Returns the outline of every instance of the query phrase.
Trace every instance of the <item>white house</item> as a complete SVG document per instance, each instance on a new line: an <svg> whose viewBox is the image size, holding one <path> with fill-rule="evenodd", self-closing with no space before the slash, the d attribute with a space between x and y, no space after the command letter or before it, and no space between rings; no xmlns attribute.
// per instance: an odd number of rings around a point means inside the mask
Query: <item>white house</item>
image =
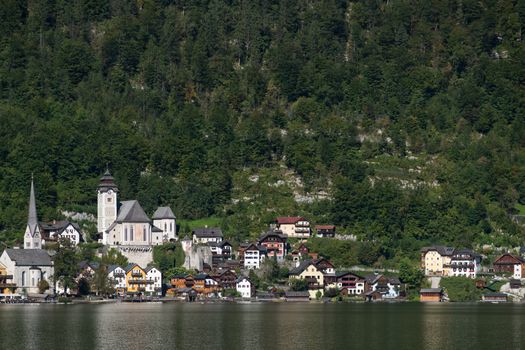
<svg viewBox="0 0 525 350"><path fill-rule="evenodd" d="M170 207L159 207L155 212L152 217L153 221L153 225L161 230L162 234L162 239L167 242L177 240L176 229L176 218L173 212Z"/></svg>
<svg viewBox="0 0 525 350"><path fill-rule="evenodd" d="M108 268L108 278L113 281L115 290L118 296L119 295L125 295L126 287L126 273L125 269L117 265L110 265Z"/></svg>
<svg viewBox="0 0 525 350"><path fill-rule="evenodd" d="M244 267L247 269L259 269L266 256L266 248L263 246L258 246L254 244L250 244L244 251Z"/></svg>
<svg viewBox="0 0 525 350"><path fill-rule="evenodd" d="M40 249L5 249L0 257L0 264L4 266L8 274L13 276L12 282L16 284L18 293L23 293L24 291L28 293L39 293L38 284L41 280L45 280L49 283L51 291L53 290L52 284L52 280L54 273L53 263L47 251Z"/></svg>
<svg viewBox="0 0 525 350"><path fill-rule="evenodd" d="M162 274L159 270L154 267L148 267L145 269L146 273L146 294L158 296L162 296Z"/></svg>
<svg viewBox="0 0 525 350"><path fill-rule="evenodd" d="M451 258L450 263L444 266L446 276L476 278L477 274L480 270L481 256L468 249L461 249L459 250L455 250Z"/></svg>
<svg viewBox="0 0 525 350"><path fill-rule="evenodd" d="M289 237L298 238L309 238L311 234L310 223L308 220L303 217L277 217L271 226L273 229L280 230L281 232Z"/></svg>
<svg viewBox="0 0 525 350"><path fill-rule="evenodd" d="M57 220L49 222L40 222L41 231L43 239L43 245L47 242L55 242L62 238L65 238L71 241L75 246L79 244L83 239L82 233L79 225L68 221L55 221Z"/></svg>
<svg viewBox="0 0 525 350"><path fill-rule="evenodd" d="M192 231L192 239L194 244L198 244L201 243L205 244L211 242L219 243L223 241L223 234L221 228L210 228L204 227L206 228L197 228Z"/></svg>
<svg viewBox="0 0 525 350"><path fill-rule="evenodd" d="M244 277L240 277L237 279L236 286L236 291L240 294L242 298L250 298L254 297L253 286L251 282L248 278Z"/></svg>
<svg viewBox="0 0 525 350"><path fill-rule="evenodd" d="M371 292L378 291L382 296L382 298L391 299L399 297L399 295L401 284L398 278L390 278L380 274L373 274L365 277L366 283L369 289L368 291Z"/></svg>

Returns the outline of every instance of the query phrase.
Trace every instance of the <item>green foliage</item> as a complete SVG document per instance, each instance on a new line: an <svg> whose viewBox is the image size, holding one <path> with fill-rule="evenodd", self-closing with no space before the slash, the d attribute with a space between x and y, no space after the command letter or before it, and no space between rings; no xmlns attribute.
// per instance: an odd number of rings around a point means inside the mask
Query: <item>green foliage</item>
<svg viewBox="0 0 525 350"><path fill-rule="evenodd" d="M116 265L124 267L128 265L128 259L117 250L113 248L112 248L108 250L106 254L102 255L101 262L101 264L108 266L111 265Z"/></svg>
<svg viewBox="0 0 525 350"><path fill-rule="evenodd" d="M81 278L78 282L78 287L77 285L78 290L78 294L82 296L86 296L90 294L91 289L90 282L85 278Z"/></svg>
<svg viewBox="0 0 525 350"><path fill-rule="evenodd" d="M47 280L41 279L38 283L37 285L38 289L41 294L48 290L50 286Z"/></svg>
<svg viewBox="0 0 525 350"><path fill-rule="evenodd" d="M420 247L434 242L469 247L478 243L521 245L523 229L508 217L525 204L525 136L523 80L523 4L519 1L458 2L451 6L437 2L361 1L287 2L200 2L168 1L112 2L92 0L81 2L7 2L0 14L0 77L0 242L10 246L22 242L30 175L35 172L39 217L43 220L58 218L64 209L94 212L97 204L93 190L108 161L117 180L122 199L138 198L149 214L159 205L171 205L180 220L182 232L187 233L196 219L213 217L235 242L258 236L275 215L305 215L314 222L338 224L338 232L355 234L364 244L347 243L324 249L339 265L376 264L405 257L414 260ZM312 195L326 190L329 199L311 202ZM253 175L261 175L258 181L247 180Z"/></svg>
<svg viewBox="0 0 525 350"><path fill-rule="evenodd" d="M420 268L417 264L413 264L411 261L404 257L399 263L399 277L402 283L406 283L409 287L416 289L420 288L424 278L424 274Z"/></svg>
<svg viewBox="0 0 525 350"><path fill-rule="evenodd" d="M304 279L294 278L290 280L290 289L293 291L304 291L308 290L308 282Z"/></svg>
<svg viewBox="0 0 525 350"><path fill-rule="evenodd" d="M161 245L153 247L153 262L158 269L165 275L167 271L174 268L182 265L184 261L184 254L180 243L168 243Z"/></svg>
<svg viewBox="0 0 525 350"><path fill-rule="evenodd" d="M72 242L68 239L63 238L59 240L58 245L54 259L54 281L59 283L65 289L71 289L76 287L75 277L76 277L79 271L79 260Z"/></svg>
<svg viewBox="0 0 525 350"><path fill-rule="evenodd" d="M442 278L440 284L445 290L449 297L450 301L457 301L461 302L468 301L479 301L480 299L481 293L480 289L476 288L475 280L469 278L463 277L449 277L447 278Z"/></svg>

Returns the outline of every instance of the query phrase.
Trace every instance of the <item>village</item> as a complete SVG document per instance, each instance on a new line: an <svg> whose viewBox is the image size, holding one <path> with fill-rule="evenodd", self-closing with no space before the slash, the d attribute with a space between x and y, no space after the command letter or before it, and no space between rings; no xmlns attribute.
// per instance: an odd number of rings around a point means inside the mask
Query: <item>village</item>
<svg viewBox="0 0 525 350"><path fill-rule="evenodd" d="M137 200L122 201L118 206L118 187L108 170L101 178L98 188L97 228L100 234L99 241L104 248L100 254L110 249L126 258L129 263L125 266L111 265L104 267L103 274L110 287L105 290L93 292L86 284L100 277L101 265L99 261L82 261L75 268L75 288L67 287L56 274L53 250L48 248L51 243L78 246L84 239L79 225L68 221L38 222L34 185L32 181L28 209L28 220L22 247L6 248L0 256L0 303L27 302L57 302L63 297L85 296L77 300L104 300L138 302L153 301L240 301L245 302L266 301L366 301L370 302L418 300L422 302L436 302L453 301L440 283L443 278L462 277L474 280L480 296L479 300L485 302L521 302L525 295L521 280L525 278L525 259L519 254L525 251L500 253L489 265L482 263L484 256L472 250L438 245L421 248L419 272L425 279L415 298L409 296L412 286L394 271L341 268L308 247L309 238L315 237L322 239L338 239L335 225L325 224L312 226L308 219L301 217L277 217L256 240L234 244L226 240L221 229L217 227L194 228L189 236L179 237L175 215L169 207L159 207L150 219ZM153 247L178 241L184 253L184 263L180 273L163 276L160 268L153 263Z"/></svg>

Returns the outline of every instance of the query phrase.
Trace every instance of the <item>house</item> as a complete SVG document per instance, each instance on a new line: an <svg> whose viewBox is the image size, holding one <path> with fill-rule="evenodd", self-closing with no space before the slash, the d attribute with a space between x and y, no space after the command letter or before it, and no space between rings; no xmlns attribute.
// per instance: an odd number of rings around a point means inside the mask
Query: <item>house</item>
<svg viewBox="0 0 525 350"><path fill-rule="evenodd" d="M39 223L41 230L43 240L44 244L53 242L57 242L59 239L63 238L67 239L75 245L75 246L84 241L84 239L79 225L68 221L57 221L56 220L49 222L41 222Z"/></svg>
<svg viewBox="0 0 525 350"><path fill-rule="evenodd" d="M494 303L507 302L508 300L508 295L504 293L494 292L490 292L482 295L481 300L484 302L490 302Z"/></svg>
<svg viewBox="0 0 525 350"><path fill-rule="evenodd" d="M285 297L286 301L291 302L307 302L311 299L311 294L307 291L286 291L285 293Z"/></svg>
<svg viewBox="0 0 525 350"><path fill-rule="evenodd" d="M195 284L195 280L191 274L178 274L180 275L175 275L170 277L170 283L171 287L170 291L172 294L176 294L174 292L179 289L189 288L193 288Z"/></svg>
<svg viewBox="0 0 525 350"><path fill-rule="evenodd" d="M237 276L235 273L230 270L226 270L222 271L219 271L211 277L218 282L219 286L223 288L224 289L234 289L236 288Z"/></svg>
<svg viewBox="0 0 525 350"><path fill-rule="evenodd" d="M0 256L0 265L7 276L13 276L10 278L3 278L11 284L16 284L17 287L16 292L21 293L25 292L30 293L39 293L38 283L42 280L46 280L50 286L53 286L52 280L54 273L54 268L52 260L46 250L38 249L5 249ZM52 287L49 288L53 291Z"/></svg>
<svg viewBox="0 0 525 350"><path fill-rule="evenodd" d="M510 275L516 279L522 279L525 275L525 261L520 257L515 256L508 253L505 253L496 259L493 264L493 268L495 273L505 273Z"/></svg>
<svg viewBox="0 0 525 350"><path fill-rule="evenodd" d="M454 252L454 248L442 246L433 246L429 247L425 247L421 249L421 268L423 269L426 276L445 276L445 266L450 264L451 258Z"/></svg>
<svg viewBox="0 0 525 350"><path fill-rule="evenodd" d="M302 217L279 217L272 223L271 227L272 229L281 231L281 232L289 237L296 238L309 238L311 234L310 229L310 224L308 220Z"/></svg>
<svg viewBox="0 0 525 350"><path fill-rule="evenodd" d="M79 263L79 272L75 280L78 282L82 278L90 280L94 275L96 270L99 268L100 264L97 262L91 262L83 261Z"/></svg>
<svg viewBox="0 0 525 350"><path fill-rule="evenodd" d="M221 287L218 281L206 273L200 273L194 276L194 281L195 283L193 287L197 293L206 296L218 296L222 288Z"/></svg>
<svg viewBox="0 0 525 350"><path fill-rule="evenodd" d="M336 273L336 288L340 289L344 294L351 295L362 295L365 291L365 278L351 272L342 271Z"/></svg>
<svg viewBox="0 0 525 350"><path fill-rule="evenodd" d="M259 269L267 254L267 248L261 245L257 245L252 243L244 249L243 260L243 264L244 268L249 269Z"/></svg>
<svg viewBox="0 0 525 350"><path fill-rule="evenodd" d="M444 276L459 277L457 276L472 278L476 278L477 274L480 270L481 260L481 256L471 250L467 249L460 249L455 251L452 255L448 264L444 264Z"/></svg>
<svg viewBox="0 0 525 350"><path fill-rule="evenodd" d="M425 288L420 290L420 301L423 302L442 302L443 300L443 289L441 288Z"/></svg>
<svg viewBox="0 0 525 350"><path fill-rule="evenodd" d="M124 296L126 293L126 273L125 269L117 265L111 265L109 266L108 267L108 277L113 283L113 287L114 285L116 295L120 296Z"/></svg>
<svg viewBox="0 0 525 350"><path fill-rule="evenodd" d="M162 274L157 268L150 266L145 269L146 275L146 295L155 296L162 296Z"/></svg>
<svg viewBox="0 0 525 350"><path fill-rule="evenodd" d="M287 236L283 234L279 231L270 231L260 237L257 244L264 246L267 250L267 255L269 259L275 257L280 263L284 260L287 253Z"/></svg>
<svg viewBox="0 0 525 350"><path fill-rule="evenodd" d="M132 263L125 268L126 272L126 295L143 295L146 291L146 284L148 284L146 273L147 272L137 264Z"/></svg>
<svg viewBox="0 0 525 350"><path fill-rule="evenodd" d="M381 294L381 298L386 299L391 299L398 298L400 294L400 290L401 284L398 278L390 278L381 274L373 274L365 277L366 288L367 292L378 292Z"/></svg>
<svg viewBox="0 0 525 350"><path fill-rule="evenodd" d="M4 298L10 298L15 296L19 296L16 293L17 285L13 281L13 275L8 275L6 267L1 264L0 265L0 300Z"/></svg>
<svg viewBox="0 0 525 350"><path fill-rule="evenodd" d="M205 244L211 242L219 243L223 241L223 234L221 228L209 228L205 227L203 228L197 228L192 231L192 239L194 244L204 243Z"/></svg>
<svg viewBox="0 0 525 350"><path fill-rule="evenodd" d="M242 298L251 298L255 296L255 288L254 286L248 278L242 276L237 279L236 288L237 292L239 293Z"/></svg>
<svg viewBox="0 0 525 350"><path fill-rule="evenodd" d="M161 233L161 242L168 242L177 240L176 223L176 218L173 212L170 207L159 207L154 213L152 217L153 223L154 226L160 229Z"/></svg>
<svg viewBox="0 0 525 350"><path fill-rule="evenodd" d="M316 226L315 226L317 237L324 238L331 238L335 237L336 231L336 227L333 225L318 225Z"/></svg>
<svg viewBox="0 0 525 350"><path fill-rule="evenodd" d="M289 276L290 281L294 279L305 279L308 283L308 291L312 299L317 297L316 296L318 292L323 293L324 289L324 275L322 271L318 268L313 260L305 260L300 263L300 265L290 271Z"/></svg>

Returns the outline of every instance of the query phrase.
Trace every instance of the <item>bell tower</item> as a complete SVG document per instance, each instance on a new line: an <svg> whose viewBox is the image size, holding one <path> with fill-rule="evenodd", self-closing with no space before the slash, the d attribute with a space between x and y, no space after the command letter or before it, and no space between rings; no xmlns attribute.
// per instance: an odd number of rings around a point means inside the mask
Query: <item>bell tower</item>
<svg viewBox="0 0 525 350"><path fill-rule="evenodd" d="M115 183L113 178L108 168L102 177L101 176L100 182L97 188L98 199L97 212L97 229L99 233L102 233L103 240L102 244L107 244L107 236L106 231L109 227L117 218L117 198L118 188Z"/></svg>
<svg viewBox="0 0 525 350"><path fill-rule="evenodd" d="M29 203L28 216L28 221L25 233L24 234L24 249L41 249L41 242L42 242L39 224L38 223L36 208L35 194L33 176L31 182L31 186Z"/></svg>

